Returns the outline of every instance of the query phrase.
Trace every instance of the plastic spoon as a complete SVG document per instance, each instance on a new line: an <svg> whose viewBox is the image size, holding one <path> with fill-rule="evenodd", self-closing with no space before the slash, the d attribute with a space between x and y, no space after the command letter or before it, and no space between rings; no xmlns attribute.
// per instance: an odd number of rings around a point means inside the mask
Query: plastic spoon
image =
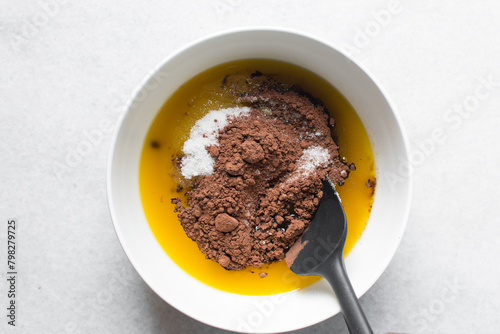
<svg viewBox="0 0 500 334"><path fill-rule="evenodd" d="M344 265L343 252L347 234L347 224L345 214L339 197L333 185L327 177L323 186L323 195L318 208L308 228L301 237L292 247L285 256L287 264L294 273L304 276L317 275L324 277L332 287L338 300L348 328L350 333L357 334L373 333L350 282Z"/></svg>

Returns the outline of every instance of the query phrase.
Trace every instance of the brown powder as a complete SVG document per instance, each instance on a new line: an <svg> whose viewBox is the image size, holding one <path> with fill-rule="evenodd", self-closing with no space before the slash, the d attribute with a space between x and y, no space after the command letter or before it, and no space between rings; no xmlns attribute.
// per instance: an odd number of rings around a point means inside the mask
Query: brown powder
<svg viewBox="0 0 500 334"><path fill-rule="evenodd" d="M302 242L302 238L300 237L292 246L287 252L285 257L285 261L286 261L288 267L291 268L291 267L299 254L307 244L309 240Z"/></svg>
<svg viewBox="0 0 500 334"><path fill-rule="evenodd" d="M333 182L342 184L349 172L349 166L340 160L337 146L331 136L330 125L334 123L324 106L296 87L283 85L264 75L248 78L253 82L242 91L231 76L225 78L223 87L232 87L239 98L239 102L253 108L248 114L232 120L219 134L219 146L206 147L208 151L216 160L213 174L195 179L189 192L187 206L182 206L180 199L173 199L179 219L188 236L195 241L206 257L216 261L225 268L238 270L250 266L259 267L265 263L283 259L286 252L301 235L310 222L322 196L322 183L327 173ZM312 147L320 147L328 151L332 159L327 165L319 165L313 170L304 171L298 163L304 151Z"/></svg>

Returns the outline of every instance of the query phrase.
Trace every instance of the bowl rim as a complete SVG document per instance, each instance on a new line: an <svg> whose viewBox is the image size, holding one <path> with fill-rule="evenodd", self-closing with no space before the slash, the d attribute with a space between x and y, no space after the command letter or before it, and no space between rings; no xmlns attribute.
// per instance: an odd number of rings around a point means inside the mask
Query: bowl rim
<svg viewBox="0 0 500 334"><path fill-rule="evenodd" d="M324 45L340 54L366 74L380 92L382 96L386 101L396 124L402 141L402 145L405 153L404 160L411 173L404 177L407 190L405 194L406 200L399 231L397 231L398 239L393 245L390 254L379 268L382 268L374 274L375 279L366 288L356 291L358 298L365 294L377 281L390 264L399 246L408 222L412 198L413 186L413 177L411 170L410 144L402 121L393 102L382 85L371 72L336 45L317 36L299 30L287 28L270 26L246 26L237 28L219 31L196 39L179 48L166 57L153 68L141 81L136 87L123 109L116 124L110 144L107 163L106 178L106 193L108 201L108 207L116 235L125 254L138 274L155 293L166 302L178 310L196 320L214 327L235 331L236 329L221 326L217 323L200 319L194 314L174 301L164 299L159 291L152 286L146 274L139 267L132 258L132 251L124 241L124 233L117 221L116 208L113 202L112 178L113 160L121 129L126 119L128 112L132 109L137 98L154 75L169 62L176 57L199 44L207 41L229 35L252 32L271 33L281 33L299 36ZM300 327L284 328L283 331L296 330L310 326L325 320L338 313L334 313L322 320L304 321ZM286 294L294 293L295 291L283 293ZM267 297L265 296L251 296L255 297ZM277 333L282 331L272 331Z"/></svg>

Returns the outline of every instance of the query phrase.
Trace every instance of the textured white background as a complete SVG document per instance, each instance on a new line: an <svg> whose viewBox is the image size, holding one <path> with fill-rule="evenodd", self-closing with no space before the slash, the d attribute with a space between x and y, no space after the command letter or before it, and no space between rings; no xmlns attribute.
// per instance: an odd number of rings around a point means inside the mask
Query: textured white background
<svg viewBox="0 0 500 334"><path fill-rule="evenodd" d="M159 0L144 2L126 0L72 1L64 0L16 1L0 0L0 241L0 333L11 332L6 324L5 227L7 218L16 217L20 225L19 240L18 331L25 333L224 333L182 315L154 294L131 267L117 240L108 212L105 188L106 163L112 129L133 89L162 59L185 44L213 32L250 25L267 25L300 29L342 47L377 77L393 100L405 125L415 158L413 203L405 236L389 268L361 300L376 333L394 332L417 333L498 333L500 302L499 229L500 123L500 1L401 0L392 5L390 1L286 1L263 0L173 1ZM342 316L338 316L296 333L347 333ZM67 160L68 153L79 148L88 152L81 160ZM377 12L397 9L381 23L376 22ZM434 141L431 134L436 130L445 132L445 140Z"/></svg>

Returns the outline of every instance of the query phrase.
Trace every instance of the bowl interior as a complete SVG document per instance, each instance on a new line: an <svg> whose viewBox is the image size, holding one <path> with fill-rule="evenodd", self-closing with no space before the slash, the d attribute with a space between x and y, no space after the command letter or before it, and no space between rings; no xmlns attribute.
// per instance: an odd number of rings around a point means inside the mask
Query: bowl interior
<svg viewBox="0 0 500 334"><path fill-rule="evenodd" d="M191 44L166 60L142 83L128 109L122 117L113 139L108 169L108 199L113 222L120 241L128 257L140 275L157 294L170 304L191 317L210 325L229 330L245 332L279 332L299 329L319 322L339 312L340 308L329 285L322 280L302 290L271 296L247 296L231 294L209 287L188 275L172 261L157 242L149 227L144 214L139 193L139 162L145 137L157 112L172 93L187 80L206 69L228 61L247 58L271 58L295 64L318 74L338 89L354 107L368 132L375 159L377 182L373 206L366 229L346 259L346 267L356 293L359 297L372 286L388 265L400 241L406 224L410 201L411 181L408 175L408 145L399 121L383 91L367 73L343 54L327 44L300 33L274 29L246 29L219 34Z"/></svg>

